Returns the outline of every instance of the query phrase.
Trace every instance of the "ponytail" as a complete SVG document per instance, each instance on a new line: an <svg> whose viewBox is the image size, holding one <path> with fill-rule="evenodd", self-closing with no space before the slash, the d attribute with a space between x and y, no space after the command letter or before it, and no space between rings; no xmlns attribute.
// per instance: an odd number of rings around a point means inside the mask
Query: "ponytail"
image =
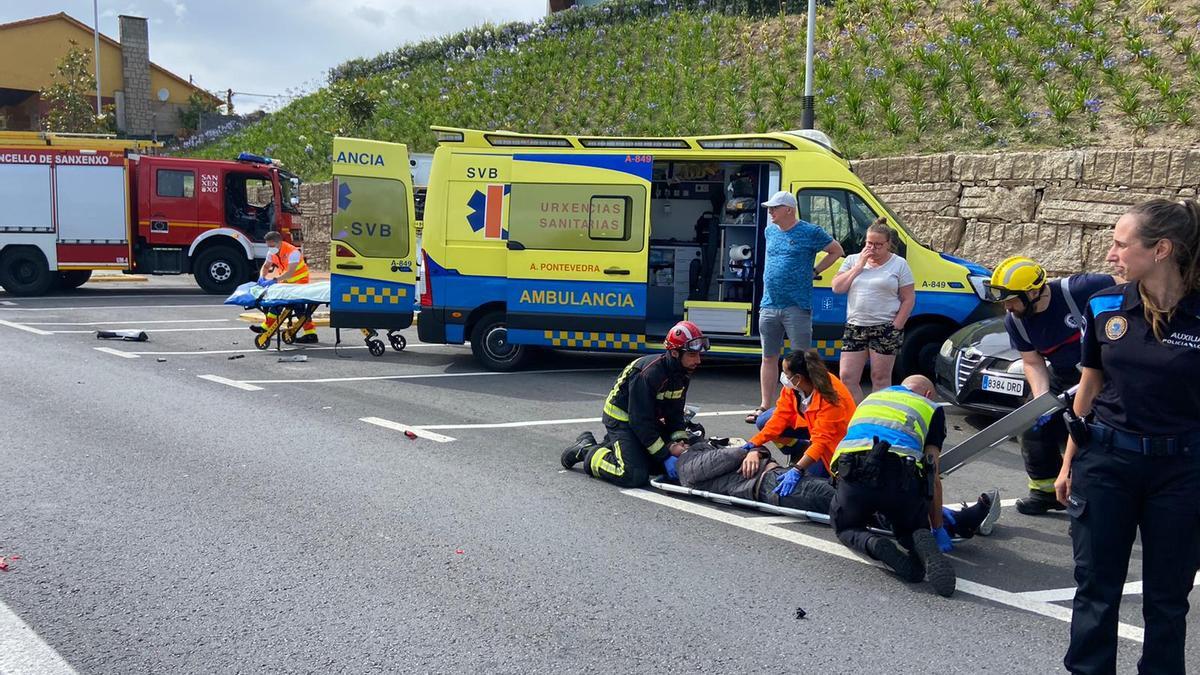
<svg viewBox="0 0 1200 675"><path fill-rule="evenodd" d="M833 386L830 374L818 352L814 348L802 351L793 351L785 359L788 368L792 373L802 375L812 383L814 387L821 395L823 399L833 404L837 404L840 400Z"/></svg>
<svg viewBox="0 0 1200 675"><path fill-rule="evenodd" d="M1178 268L1183 281L1185 295L1200 291L1200 203L1192 199L1186 199L1180 202L1164 199L1154 199L1134 206L1129 212L1138 218L1137 236L1144 247L1151 248L1164 238L1172 243L1172 261ZM1161 341L1176 307L1162 307L1146 294L1143 287L1139 283L1139 291L1146 320L1151 326L1157 339Z"/></svg>

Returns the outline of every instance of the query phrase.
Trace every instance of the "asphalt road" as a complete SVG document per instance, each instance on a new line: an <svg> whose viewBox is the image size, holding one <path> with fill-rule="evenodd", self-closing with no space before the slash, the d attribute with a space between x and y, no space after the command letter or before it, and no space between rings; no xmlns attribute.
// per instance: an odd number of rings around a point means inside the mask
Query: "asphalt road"
<svg viewBox="0 0 1200 675"><path fill-rule="evenodd" d="M90 283L75 293L34 299L0 296L0 399L7 423L0 427L0 553L9 565L0 575L0 672L409 672L746 671L1043 673L1061 668L1073 582L1065 516L1025 517L1006 507L994 536L962 543L952 555L962 583L953 599L939 598L926 586L905 584L840 547L829 528L647 491L622 491L559 467L557 454L583 429L599 430L599 405L627 356L550 353L527 373L481 373L467 348L418 344L413 329L408 350L371 358L354 334L336 351L328 328L305 363L280 363L276 351L255 351L237 310L199 293L186 278L135 284ZM710 434L747 436L740 414L757 399L755 367L707 363L690 390ZM947 501L971 500L993 485L1009 500L1025 491L1019 452L1008 443L946 480ZM1132 672L1141 644L1140 594L1135 584L1124 598L1120 672ZM97 341L99 328L147 330L149 343ZM951 413L952 443L985 421ZM1190 629L1189 664L1200 669L1200 634ZM1140 579L1139 547L1128 580ZM417 426L415 441L401 432Z"/></svg>

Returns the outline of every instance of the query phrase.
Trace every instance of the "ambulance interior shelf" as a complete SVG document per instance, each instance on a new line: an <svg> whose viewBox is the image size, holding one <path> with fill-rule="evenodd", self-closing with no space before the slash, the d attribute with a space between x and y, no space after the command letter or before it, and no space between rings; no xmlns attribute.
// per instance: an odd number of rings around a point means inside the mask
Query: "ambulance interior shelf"
<svg viewBox="0 0 1200 675"><path fill-rule="evenodd" d="M657 161L653 168L647 321L647 333L653 335L663 332L688 311L684 303L721 301L740 306L756 298L756 277L754 263L760 244L760 225L766 213L760 205L771 182L778 185L778 168L767 163L676 161Z"/></svg>

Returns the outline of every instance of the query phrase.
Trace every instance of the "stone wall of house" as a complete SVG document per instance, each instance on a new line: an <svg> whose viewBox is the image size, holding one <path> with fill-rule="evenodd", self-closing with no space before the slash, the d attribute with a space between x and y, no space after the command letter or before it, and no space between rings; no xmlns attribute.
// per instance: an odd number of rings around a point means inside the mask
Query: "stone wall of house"
<svg viewBox="0 0 1200 675"><path fill-rule="evenodd" d="M322 183L302 184L300 190L301 208L302 214L300 218L303 234L302 248L306 261L313 269L328 271L329 267L332 202L331 183L327 181Z"/></svg>
<svg viewBox="0 0 1200 675"><path fill-rule="evenodd" d="M1088 271L1109 271L1104 259L1110 244L1112 227L1129 206L1153 197L1195 197L1200 180L1200 149L1147 149L1125 150L1084 149L1067 151L1009 152L990 154L948 154L863 160L854 163L855 172L903 219L914 237L934 248L991 266L1009 255L1025 254L1039 261L1054 275Z"/></svg>

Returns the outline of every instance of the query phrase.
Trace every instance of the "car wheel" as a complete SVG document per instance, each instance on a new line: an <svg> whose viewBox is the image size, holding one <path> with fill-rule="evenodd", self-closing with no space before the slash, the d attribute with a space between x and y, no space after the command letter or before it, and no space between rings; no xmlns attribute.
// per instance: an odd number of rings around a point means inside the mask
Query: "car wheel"
<svg viewBox="0 0 1200 675"><path fill-rule="evenodd" d="M504 313L494 312L485 316L476 323L471 335L471 349L476 358L487 370L506 372L516 370L523 364L529 355L530 349L525 345L514 345L507 340L507 329Z"/></svg>
<svg viewBox="0 0 1200 675"><path fill-rule="evenodd" d="M222 245L206 249L197 256L192 267L193 273L199 286L206 292L214 294L230 294L248 275L248 261L242 251L229 246Z"/></svg>
<svg viewBox="0 0 1200 675"><path fill-rule="evenodd" d="M894 370L894 378L899 379L915 374L924 375L932 379L935 375L935 369L938 352L942 344L953 331L952 327L935 323L926 323L915 327L906 331L901 349L897 357Z"/></svg>
<svg viewBox="0 0 1200 675"><path fill-rule="evenodd" d="M56 274L50 271L45 257L40 250L32 247L22 246L7 250L0 259L0 286L10 293L17 296L37 296L44 295L52 289L58 278Z"/></svg>

